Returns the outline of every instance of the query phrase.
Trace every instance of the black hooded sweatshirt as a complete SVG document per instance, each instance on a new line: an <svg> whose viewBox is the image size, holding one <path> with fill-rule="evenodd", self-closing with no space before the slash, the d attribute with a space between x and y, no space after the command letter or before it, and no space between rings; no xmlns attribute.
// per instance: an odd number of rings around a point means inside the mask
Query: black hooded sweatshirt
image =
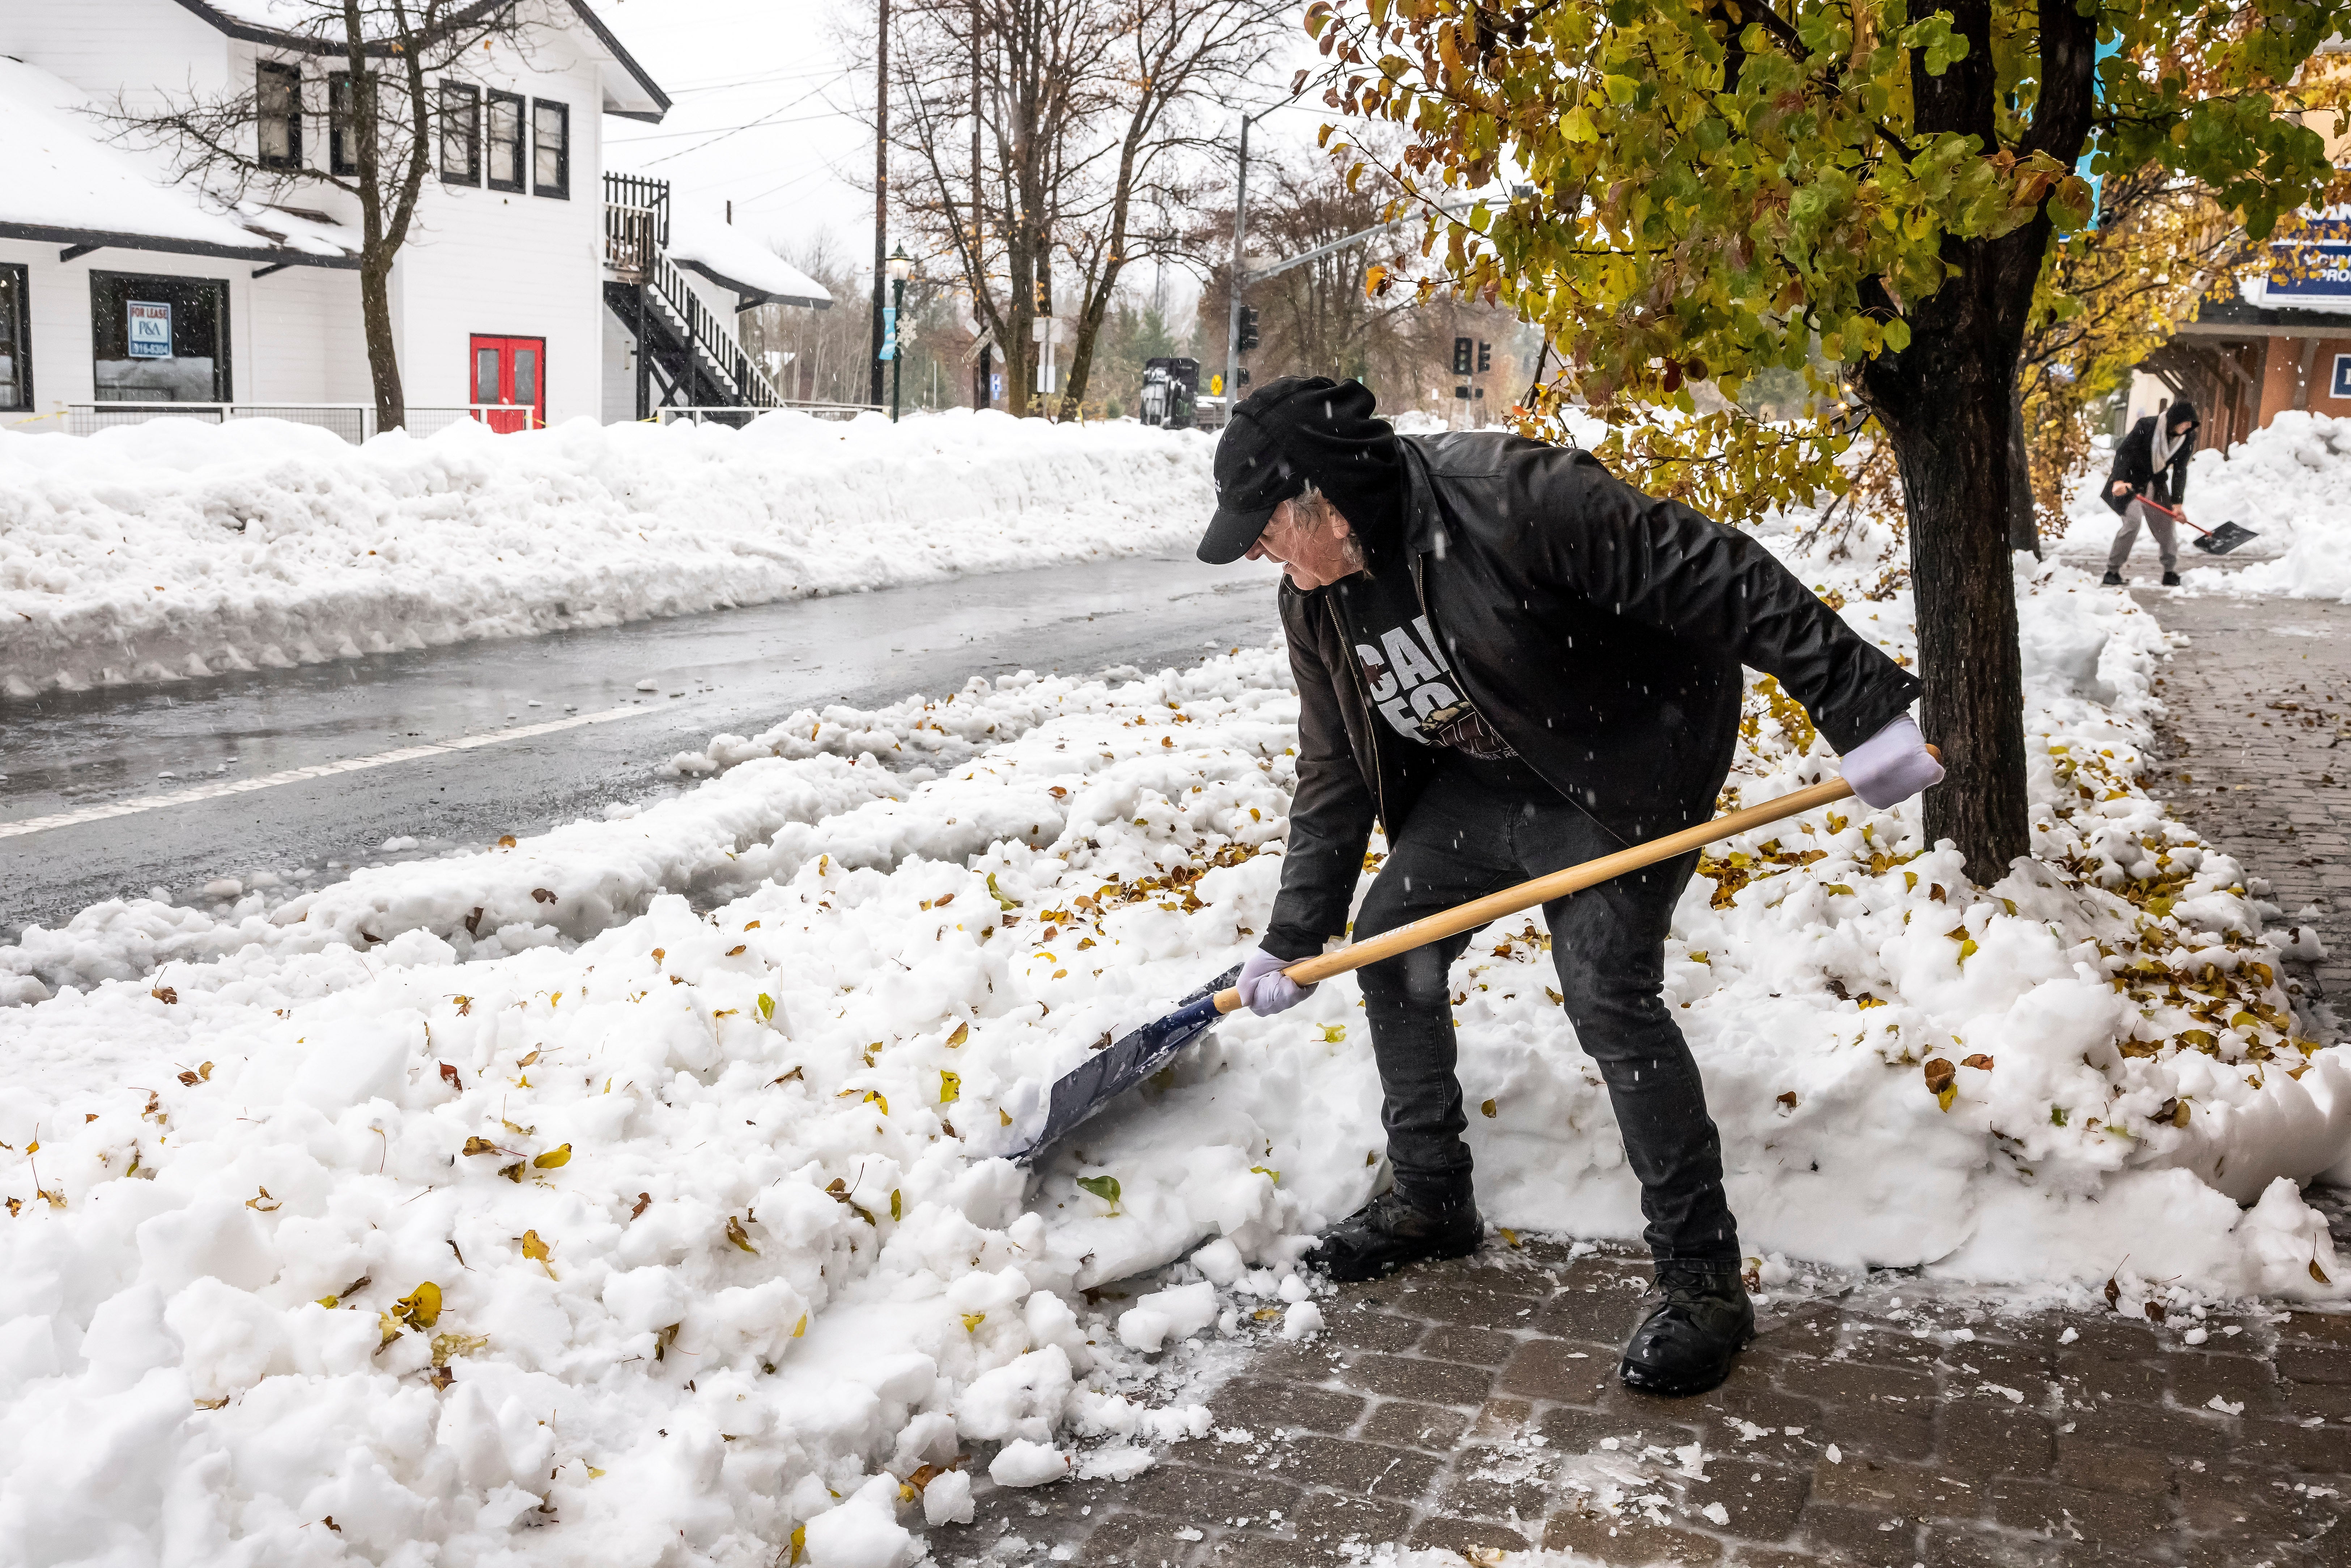
<svg viewBox="0 0 2351 1568"><path fill-rule="evenodd" d="M1590 454L1491 432L1387 439L1394 446L1350 460L1346 468L1394 473L1393 492L1325 469L1312 477L1358 526L1400 551L1450 685L1533 770L1628 846L1709 817L1735 748L1745 664L1776 675L1838 749L1846 751L1907 711L1920 683L1851 628L1754 540L1677 503L1646 497L1608 474ZM1373 824L1397 837L1443 751L1401 736L1377 716L1365 670L1331 589L1302 592L1283 582L1279 602L1301 703L1298 767L1282 886L1262 946L1283 959L1308 956L1343 929Z"/></svg>

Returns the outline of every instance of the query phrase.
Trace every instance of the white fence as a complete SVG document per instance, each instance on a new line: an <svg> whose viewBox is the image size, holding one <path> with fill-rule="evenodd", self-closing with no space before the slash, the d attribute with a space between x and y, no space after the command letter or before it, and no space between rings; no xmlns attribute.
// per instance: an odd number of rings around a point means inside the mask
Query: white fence
<svg viewBox="0 0 2351 1568"><path fill-rule="evenodd" d="M85 436L101 429L165 418L189 419L217 424L235 420L277 419L324 428L357 445L376 434L376 413L372 404L228 402L225 403L106 402L61 403L58 414L42 418L60 418L67 434ZM505 404L478 403L459 405L408 405L406 428L412 435L425 436L467 419L490 418L495 426L521 428L535 421L533 410Z"/></svg>

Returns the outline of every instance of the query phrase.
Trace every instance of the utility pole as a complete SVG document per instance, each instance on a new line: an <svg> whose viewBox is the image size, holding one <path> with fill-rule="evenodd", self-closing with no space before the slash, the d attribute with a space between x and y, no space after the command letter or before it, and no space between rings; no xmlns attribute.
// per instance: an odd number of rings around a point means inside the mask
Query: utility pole
<svg viewBox="0 0 2351 1568"><path fill-rule="evenodd" d="M972 272L980 288L985 289L983 223L982 17L980 0L972 0L970 53L972 105L971 220ZM975 410L991 406L992 357L984 347L978 358L974 401ZM977 298L973 300L973 317L976 329L983 323Z"/></svg>
<svg viewBox="0 0 2351 1568"><path fill-rule="evenodd" d="M1228 425L1232 411L1238 400L1238 338L1246 277L1244 261L1246 218L1246 195L1249 128L1256 117L1245 116L1241 121L1234 225L1233 251L1228 292L1228 312L1226 364L1224 378L1225 420Z"/></svg>
<svg viewBox="0 0 2351 1568"><path fill-rule="evenodd" d="M886 263L885 247L888 179L887 167L889 0L877 0L876 193L872 308L870 405L880 406L883 396L882 355Z"/></svg>

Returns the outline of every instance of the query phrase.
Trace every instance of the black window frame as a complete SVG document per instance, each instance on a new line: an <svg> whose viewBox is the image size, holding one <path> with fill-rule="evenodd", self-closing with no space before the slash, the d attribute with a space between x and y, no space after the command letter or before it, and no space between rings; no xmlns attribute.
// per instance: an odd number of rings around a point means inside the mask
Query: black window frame
<svg viewBox="0 0 2351 1568"><path fill-rule="evenodd" d="M348 70L327 72L327 109L326 130L328 172L337 177L355 177L360 173L356 127L353 123L352 77ZM344 143L347 138L350 141L351 157L344 157Z"/></svg>
<svg viewBox="0 0 2351 1568"><path fill-rule="evenodd" d="M30 340L29 268L26 264L0 262L0 283L14 287L0 287L0 313L5 313L11 357L15 362L16 401L0 401L0 411L23 412L34 407L33 371ZM0 391L0 399L8 396L5 391Z"/></svg>
<svg viewBox="0 0 2351 1568"><path fill-rule="evenodd" d="M440 143L438 150L441 181L444 185L479 188L482 172L482 117L480 87L444 78L439 84L438 114ZM468 162L463 173L451 172L449 156L453 141L452 103L463 106L463 143Z"/></svg>
<svg viewBox="0 0 2351 1568"><path fill-rule="evenodd" d="M568 200L570 194L569 176L569 107L567 101L534 99L531 105L532 176L533 194L537 196ZM539 120L540 111L552 110L556 113L559 132L555 150L557 183L551 185L538 182L538 161L547 152L546 131Z"/></svg>
<svg viewBox="0 0 2351 1568"><path fill-rule="evenodd" d="M256 159L263 168L273 170L294 170L303 167L302 77L299 65L257 57L256 63ZM274 125L283 125L288 151L282 155L271 155L262 146L263 132ZM267 102L268 84L274 81L283 84L287 96L282 108L273 112Z"/></svg>
<svg viewBox="0 0 2351 1568"><path fill-rule="evenodd" d="M195 287L212 294L214 317L213 397L198 402L226 403L235 402L235 369L233 354L233 289L228 279L201 276L128 272L93 268L89 273L92 315L91 350L94 369L100 349L110 341L110 332L114 312L107 311L107 327L99 324L99 309L106 289L120 288L122 295L110 303L120 304L135 290L144 288L151 294ZM175 357L184 316L174 301L173 329ZM147 402L142 398L108 398L93 384L93 399L98 402Z"/></svg>
<svg viewBox="0 0 2351 1568"><path fill-rule="evenodd" d="M530 161L529 122L531 110L528 100L523 94L493 89L486 93L484 124L484 177L486 189L518 193L526 189ZM498 178L496 164L498 145L495 133L497 107L502 104L510 106L514 114L513 164L514 176L510 181Z"/></svg>

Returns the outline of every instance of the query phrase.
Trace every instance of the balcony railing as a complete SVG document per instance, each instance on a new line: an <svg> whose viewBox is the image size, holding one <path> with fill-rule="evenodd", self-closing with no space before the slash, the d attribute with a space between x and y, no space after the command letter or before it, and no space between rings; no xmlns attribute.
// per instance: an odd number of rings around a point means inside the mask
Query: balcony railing
<svg viewBox="0 0 2351 1568"><path fill-rule="evenodd" d="M604 176L605 205L605 262L623 281L643 283L669 244L669 182L643 176L608 172Z"/></svg>

